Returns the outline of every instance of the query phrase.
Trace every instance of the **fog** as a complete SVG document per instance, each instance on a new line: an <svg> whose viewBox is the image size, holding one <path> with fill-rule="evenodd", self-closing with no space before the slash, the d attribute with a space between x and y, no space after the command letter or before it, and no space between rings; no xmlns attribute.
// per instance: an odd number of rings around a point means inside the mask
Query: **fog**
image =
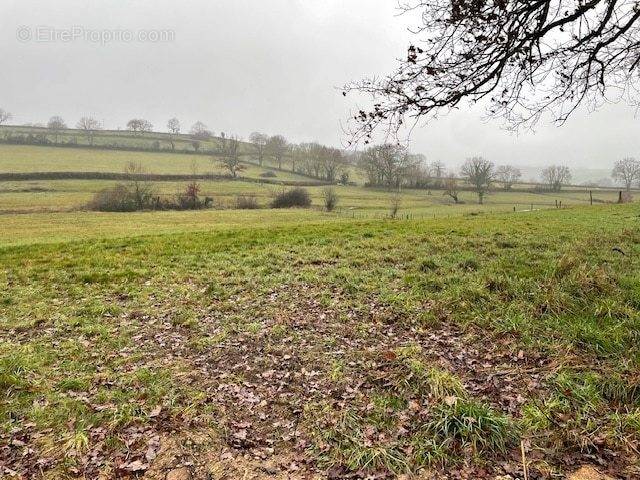
<svg viewBox="0 0 640 480"><path fill-rule="evenodd" d="M164 130L168 117L177 116L185 129L200 119L216 133L223 131L246 137L254 130L283 135L295 142L314 141L339 146L346 142L342 127L356 106L355 99L341 96L340 87L349 81L389 72L405 51L409 36L406 30L408 19L399 17L391 0L195 0L178 2L165 0L39 0L3 0L0 4L0 55L5 64L0 75L0 106L14 114L13 123L45 123L51 115L61 115L71 127L81 115L92 115L104 122L106 128L122 128L132 116L149 119L157 130ZM484 121L482 108L464 108L414 130L410 149L453 166L461 163L469 155L480 154L496 162L535 166L559 162L574 167L608 170L619 157L640 155L640 118L633 108L618 103L594 112L580 110L562 128L541 123L536 130L514 134L502 130L499 121ZM128 38L113 38L125 32Z"/></svg>

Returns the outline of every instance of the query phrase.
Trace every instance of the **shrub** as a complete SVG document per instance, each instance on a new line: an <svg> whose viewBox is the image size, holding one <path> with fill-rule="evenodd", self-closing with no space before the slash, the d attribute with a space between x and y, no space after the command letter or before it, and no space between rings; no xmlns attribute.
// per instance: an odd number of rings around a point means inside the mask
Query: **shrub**
<svg viewBox="0 0 640 480"><path fill-rule="evenodd" d="M306 208L311 205L311 199L308 191L303 188L294 188L294 189L283 192L277 195L271 204L272 208L282 208L301 207Z"/></svg>
<svg viewBox="0 0 640 480"><path fill-rule="evenodd" d="M185 191L176 195L174 199L163 199L159 196L152 196L150 188L144 189L138 181L130 184L118 184L114 187L98 191L86 207L91 210L110 212L130 212L148 209L157 210L196 210L210 207L214 200L210 197L206 197L203 201L199 195L200 185L194 182L187 185Z"/></svg>
<svg viewBox="0 0 640 480"><path fill-rule="evenodd" d="M323 190L324 203L326 210L329 212L333 211L336 207L338 203L338 196L334 187L328 187Z"/></svg>
<svg viewBox="0 0 640 480"><path fill-rule="evenodd" d="M618 203L628 203L633 202L633 195L629 192L623 192L619 195L619 199ZM594 202L596 202L599 200L594 199Z"/></svg>
<svg viewBox="0 0 640 480"><path fill-rule="evenodd" d="M277 177L276 173L272 171L266 171L262 173L261 172L260 177L265 178L273 178Z"/></svg>
<svg viewBox="0 0 640 480"><path fill-rule="evenodd" d="M204 202L199 195L201 188L197 182L192 182L186 186L184 193L179 193L176 197L176 204L166 203L161 207L167 209L190 210L197 210L210 207L214 200L210 197L205 197Z"/></svg>
<svg viewBox="0 0 640 480"><path fill-rule="evenodd" d="M236 197L235 201L237 209L259 209L260 207L255 196L256 195L250 195L246 196L244 195L240 195Z"/></svg>
<svg viewBox="0 0 640 480"><path fill-rule="evenodd" d="M184 192L180 193L176 196L176 203L175 207L179 209L185 210L189 210L198 209L202 207L202 203L199 198L199 194L201 188L199 184L195 182L191 182L193 183L188 184ZM170 208L172 206L166 205Z"/></svg>
<svg viewBox="0 0 640 480"><path fill-rule="evenodd" d="M110 212L129 212L136 211L138 208L137 202L134 194L124 184L118 184L111 188L104 189L96 193L93 198L88 204L88 208L92 210Z"/></svg>

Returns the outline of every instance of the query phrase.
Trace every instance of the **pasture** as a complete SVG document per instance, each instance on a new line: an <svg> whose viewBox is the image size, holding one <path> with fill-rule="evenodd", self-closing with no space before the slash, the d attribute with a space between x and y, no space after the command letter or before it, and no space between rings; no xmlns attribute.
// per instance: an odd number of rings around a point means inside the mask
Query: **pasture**
<svg viewBox="0 0 640 480"><path fill-rule="evenodd" d="M106 172L121 173L126 163L131 161L140 163L147 172L157 174L172 174L195 175L212 174L221 175L225 173L213 156L165 152L146 152L73 148L23 145L0 145L0 173L67 172ZM250 163L245 163L246 168L241 175L250 178L259 178L259 173L275 170L269 166L262 168ZM309 181L308 177L301 176L285 171L276 171L277 179L292 181Z"/></svg>
<svg viewBox="0 0 640 480"><path fill-rule="evenodd" d="M244 162L245 168L238 179L224 178L225 172L217 160L207 155L192 155L164 152L145 152L0 144L0 176L4 173L34 174L44 172L75 173L108 173L121 174L127 162L139 162L147 173L161 176L153 182L153 193L162 196L174 196L185 189L187 181L163 181L161 175L220 175L220 180L203 180L199 182L202 195L213 197L217 208L232 208L238 195L254 195L260 206L267 207L273 196L291 184L300 183L308 185L315 209L322 209L324 186L317 180L288 171L274 169L266 164L262 167L250 162ZM613 189L594 189L570 187L561 192L535 192L531 187L521 187L510 193L497 189L490 194L483 205L478 205L476 195L469 191L460 191L460 205L456 203L441 190L420 190L404 189L400 194L400 215L422 218L469 214L553 208L560 204L565 207L590 204L590 190L596 204L617 201L617 191ZM23 180L0 181L0 213L38 213L82 210L95 193L116 184L116 180L88 179L69 179L41 180L27 178ZM396 194L380 188L366 188L358 184L335 187L339 197L339 215L359 218L380 218L388 215ZM265 178L261 177L267 172L276 176ZM353 169L351 177L358 178L359 174Z"/></svg>
<svg viewBox="0 0 640 480"><path fill-rule="evenodd" d="M162 479L177 457L188 458L200 478L220 472L256 475L265 461L276 472L344 475L356 471L395 474L465 467L476 472L518 472L520 440L533 452L528 469L550 475L564 472L566 457L576 462L597 456L623 473L638 467L634 449L640 435L638 369L640 239L635 204L422 220L355 220L313 212L250 212L234 217L226 212L190 212L94 215L74 231L74 214L24 215L31 227L20 226L24 240L15 246L10 234L2 239L0 379L4 391L0 407L3 463L22 472L42 471L45 478L142 475ZM219 227L195 232L183 227L190 215L210 215L209 222ZM59 231L43 243L37 225Z"/></svg>
<svg viewBox="0 0 640 480"><path fill-rule="evenodd" d="M615 190L593 190L572 188L556 193L494 190L480 206L473 192L461 191L459 205L438 190L401 190L397 218L388 218L397 193L355 185L335 185L340 207L331 213L323 210L323 185L310 185L311 209L268 209L274 195L288 186L256 182L265 169L249 163L241 179L201 180L201 194L214 198L214 208L196 211L92 212L84 208L96 191L115 185L115 180L75 179L4 181L0 189L0 465L25 478L163 478L179 464L188 464L194 478L397 478L402 475L431 479L455 470L470 478L523 477L522 450L529 478L558 477L584 462L606 464L611 474L632 477L640 472L640 383L637 373L640 362L640 240L637 204L617 205ZM209 157L179 154L0 145L0 172L120 172L125 161L137 159L157 174L188 174L192 158L203 172L216 166ZM170 196L184 189L186 181L151 181L155 194ZM237 195L255 195L261 210L236 210ZM308 177L278 171L276 180L309 181Z"/></svg>

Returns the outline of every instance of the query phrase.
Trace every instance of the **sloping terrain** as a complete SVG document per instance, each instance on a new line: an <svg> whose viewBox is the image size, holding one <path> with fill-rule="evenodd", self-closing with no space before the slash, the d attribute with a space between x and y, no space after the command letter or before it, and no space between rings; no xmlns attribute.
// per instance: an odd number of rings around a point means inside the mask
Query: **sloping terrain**
<svg viewBox="0 0 640 480"><path fill-rule="evenodd" d="M331 221L257 229L240 225L220 231L11 246L0 249L0 421L0 468L15 478L219 478L394 478L416 474L417 478L523 478L523 454L529 478L554 478L588 464L617 477L635 478L639 475L640 381L638 377L640 320L640 236L637 206L627 205L418 221Z"/></svg>

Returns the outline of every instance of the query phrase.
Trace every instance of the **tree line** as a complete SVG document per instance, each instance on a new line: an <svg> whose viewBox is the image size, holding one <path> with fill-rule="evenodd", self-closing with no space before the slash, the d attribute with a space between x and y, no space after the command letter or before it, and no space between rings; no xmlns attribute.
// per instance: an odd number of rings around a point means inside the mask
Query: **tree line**
<svg viewBox="0 0 640 480"><path fill-rule="evenodd" d="M269 135L259 132L253 132L246 143L238 135L230 135L220 132L217 139L213 130L200 120L192 125L187 134L191 140L190 144L194 152L201 152L201 142L215 140L216 147L210 152L219 158L219 162L234 178L245 168L241 160L242 156L251 155L259 165L263 166L267 159L280 170L288 166L290 171L332 183L340 182L347 183L349 179L349 167L352 163L350 154L340 149L325 146L315 142L295 144L290 142L282 135ZM76 129L80 130L90 146L94 146L96 137L104 128L102 122L91 116L82 116L75 125ZM70 128L61 116L53 116L43 127L48 129L57 145L63 131ZM153 132L154 125L148 120L141 118L133 118L127 122L126 129L135 135ZM178 118L172 117L167 122L168 141L173 151L176 147L176 141L182 133L182 124ZM7 123L13 115L0 108L0 125ZM243 147L244 143L249 145Z"/></svg>
<svg viewBox="0 0 640 480"><path fill-rule="evenodd" d="M234 178L245 168L240 157L249 154L262 167L267 159L281 170L288 166L289 171L332 183L348 183L350 167L357 166L364 172L367 185L395 190L401 187L442 189L457 202L460 182L464 181L477 193L479 203L483 202L488 191L498 183L503 190L509 190L521 180L522 172L514 165L498 165L480 156L469 158L458 172L449 169L440 161L428 162L423 154L414 154L398 144L384 144L371 146L361 152L350 152L337 148L324 146L317 142L291 143L282 135L269 135L254 131L246 142L236 135L229 135L221 132L216 140L217 148L212 152L219 158L219 162ZM628 157L616 162L611 175L616 180L629 192L634 184L640 185L640 162L634 158ZM553 165L544 169L541 175L542 188L556 193L572 181L572 172L567 166ZM212 141L216 135L203 121L196 121L188 131L193 151L198 152L202 141ZM90 116L82 116L76 124L76 129L81 130L89 145L93 147L95 137L104 127L100 121ZM153 124L144 118L133 118L126 123L127 130L134 134L153 133ZM52 116L46 125L57 144L61 133L69 127L61 116ZM178 118L173 117L167 121L168 142L175 151L175 141L182 132L182 125ZM12 119L13 115L0 107L0 126ZM243 143L249 144L250 152L242 148Z"/></svg>
<svg viewBox="0 0 640 480"><path fill-rule="evenodd" d="M483 203L488 192L498 184L500 188L507 191L520 181L522 176L520 169L512 165L497 165L481 156L475 156L467 159L458 171L447 169L446 165L439 161L428 163L424 155L411 153L405 148L396 144L384 144L369 147L358 155L357 164L366 175L367 185L386 188L390 190L404 187L441 189L457 203L459 199L459 190L463 185L477 193L479 203ZM560 165L552 165L543 170L541 179L546 190L557 192L571 182L572 176L570 168Z"/></svg>

